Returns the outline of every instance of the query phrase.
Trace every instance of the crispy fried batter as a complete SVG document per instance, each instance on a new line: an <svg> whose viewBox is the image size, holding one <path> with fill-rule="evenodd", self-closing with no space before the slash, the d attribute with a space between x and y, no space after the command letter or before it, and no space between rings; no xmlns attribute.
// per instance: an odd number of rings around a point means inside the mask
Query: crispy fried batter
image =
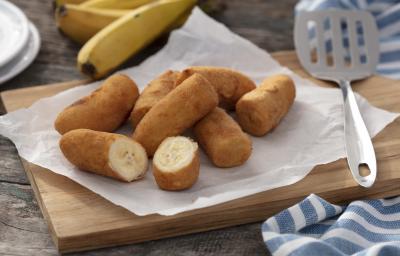
<svg viewBox="0 0 400 256"><path fill-rule="evenodd" d="M147 169L148 160L145 150L141 145L130 138L123 135L104 132L100 132L87 129L75 129L63 135L59 143L60 148L66 158L81 170L109 177L126 182L136 180L142 177Z"/></svg>
<svg viewBox="0 0 400 256"><path fill-rule="evenodd" d="M231 167L241 165L250 157L252 149L252 142L248 135L242 131L239 125L221 108L216 108L197 123L194 127L194 132L198 141L207 154L211 161L218 167Z"/></svg>
<svg viewBox="0 0 400 256"><path fill-rule="evenodd" d="M136 101L139 95L138 89L135 83L128 76L118 74L110 77L104 81L101 87L88 96L80 99L63 110L58 116L55 122L55 129L61 134L63 134L74 129L85 128L100 131L110 132L115 130L126 120Z"/></svg>
<svg viewBox="0 0 400 256"><path fill-rule="evenodd" d="M214 89L208 81L200 75L196 74L186 80L156 104L143 118L136 128L133 134L133 138L143 145L150 156L152 156L160 144L165 138L178 135L190 127L217 106L218 102L218 96Z"/></svg>
<svg viewBox="0 0 400 256"><path fill-rule="evenodd" d="M278 125L282 118L286 115L293 103L295 98L295 86L293 81L288 75L275 75L264 80L258 88L244 95L236 104L236 110L239 123L243 130L255 136L262 136Z"/></svg>
<svg viewBox="0 0 400 256"><path fill-rule="evenodd" d="M195 66L186 69L182 71L177 80L178 85L193 74L200 74L206 78L214 87L218 94L219 98L219 106L228 110L233 110L236 103L242 95L256 88L256 86L252 80L245 75L237 71L231 69L219 67Z"/></svg>
<svg viewBox="0 0 400 256"><path fill-rule="evenodd" d="M157 103L170 92L175 88L177 79L179 72L175 71L168 70L155 79L150 82L145 88L139 97L130 115L130 119L134 128L135 128L140 121L147 112Z"/></svg>

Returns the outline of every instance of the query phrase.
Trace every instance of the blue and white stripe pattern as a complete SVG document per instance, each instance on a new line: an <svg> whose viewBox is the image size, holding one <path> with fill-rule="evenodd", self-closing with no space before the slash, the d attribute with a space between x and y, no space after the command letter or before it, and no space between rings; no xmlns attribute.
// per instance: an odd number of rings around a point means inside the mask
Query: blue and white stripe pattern
<svg viewBox="0 0 400 256"><path fill-rule="evenodd" d="M338 9L359 10L369 11L375 18L380 34L380 63L377 68L377 72L382 75L395 79L400 79L400 0L301 0L296 7L296 12L320 10L334 8Z"/></svg>
<svg viewBox="0 0 400 256"><path fill-rule="evenodd" d="M400 255L400 197L389 199L356 201L344 207L331 204L316 195L312 194L301 202L281 212L265 221L262 226L262 233L265 244L272 255L304 255L308 256L319 255L341 256L346 255Z"/></svg>

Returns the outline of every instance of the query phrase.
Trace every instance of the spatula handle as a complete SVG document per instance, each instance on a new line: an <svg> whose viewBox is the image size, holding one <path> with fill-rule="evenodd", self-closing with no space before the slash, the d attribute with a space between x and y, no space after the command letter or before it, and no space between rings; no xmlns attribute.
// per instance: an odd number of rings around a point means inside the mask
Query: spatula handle
<svg viewBox="0 0 400 256"><path fill-rule="evenodd" d="M371 187L376 179L376 173L377 171L375 154L372 142L369 134L361 115L352 89L349 81L338 81L343 94L345 123L345 141L348 165L355 180L363 187ZM360 175L360 165L364 164L367 165L370 171L369 175L365 176Z"/></svg>

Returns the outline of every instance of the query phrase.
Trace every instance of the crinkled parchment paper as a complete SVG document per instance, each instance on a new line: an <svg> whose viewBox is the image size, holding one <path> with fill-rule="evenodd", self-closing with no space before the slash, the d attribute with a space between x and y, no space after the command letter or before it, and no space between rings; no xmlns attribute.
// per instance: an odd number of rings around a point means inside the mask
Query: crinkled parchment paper
<svg viewBox="0 0 400 256"><path fill-rule="evenodd" d="M121 71L129 75L143 88L149 81L167 69L179 70L192 65L210 65L234 68L248 75L258 83L267 76L277 73L287 73L295 80L297 89L297 98L291 110L278 127L267 136L259 138L253 137L253 152L247 163L237 168L220 169L213 166L204 154L201 155L201 170L198 182L190 190L179 192L168 192L158 189L150 170L143 180L127 184L77 170L63 156L58 146L60 136L52 127L57 114L66 106L97 88L99 83L82 86L65 91L55 96L40 100L27 109L22 109L0 117L0 134L10 138L15 144L21 156L30 162L66 176L112 202L140 215L156 213L168 215L217 204L259 192L295 183L305 177L314 166L334 161L345 156L344 143L342 101L340 89L329 89L317 87L310 82L302 79L277 63L268 53L230 31L223 25L210 18L196 8L183 28L172 33L166 46L161 50L138 66ZM372 107L365 99L358 97L359 106L371 136L374 136L399 115ZM120 132L131 133L130 126L126 125Z"/></svg>

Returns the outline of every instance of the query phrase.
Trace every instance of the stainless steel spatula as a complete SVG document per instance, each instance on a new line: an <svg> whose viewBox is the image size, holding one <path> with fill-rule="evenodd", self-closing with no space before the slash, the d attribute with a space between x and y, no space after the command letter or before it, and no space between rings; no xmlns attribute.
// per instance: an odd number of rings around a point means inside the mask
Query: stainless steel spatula
<svg viewBox="0 0 400 256"><path fill-rule="evenodd" d="M355 180L362 186L371 188L376 178L376 159L372 142L359 110L355 97L350 85L351 81L363 79L373 74L377 65L379 56L378 31L373 17L368 12L358 11L326 10L327 11L304 12L299 14L296 18L294 35L296 50L299 60L306 70L313 76L320 79L333 81L339 84L343 95L345 122L345 141L348 165ZM366 165L369 169L370 173L366 176L361 175L360 168Z"/></svg>

